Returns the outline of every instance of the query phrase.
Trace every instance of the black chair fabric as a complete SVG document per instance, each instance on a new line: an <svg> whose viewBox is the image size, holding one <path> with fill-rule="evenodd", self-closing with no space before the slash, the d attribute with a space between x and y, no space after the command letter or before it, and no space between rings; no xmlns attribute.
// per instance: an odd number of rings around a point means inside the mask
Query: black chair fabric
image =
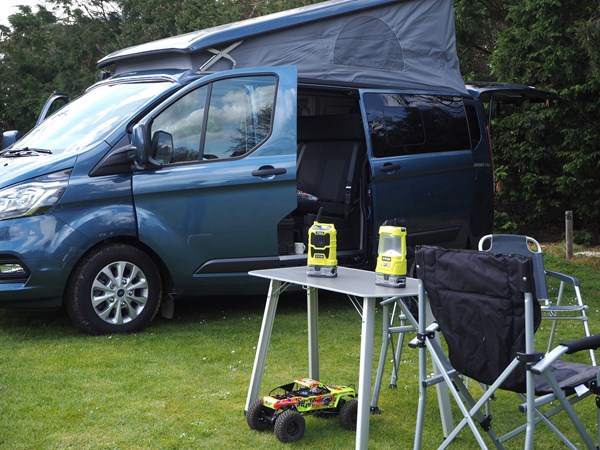
<svg viewBox="0 0 600 450"><path fill-rule="evenodd" d="M558 359L565 354L600 346L600 334L564 344L547 353L537 353L535 347L534 333L541 321L541 306L535 295L531 256L464 250L451 250L434 247L421 246L416 249L416 270L426 292L426 297L437 324L424 329L421 324L417 342L422 341L435 359L454 398L461 407L463 418L448 435L442 447L453 441L461 430L468 426L484 448L483 440L476 421L500 449L501 443L525 431L525 448L533 449L536 424L543 421L564 442L572 448L578 448L549 419L561 410L566 412L572 425L588 449L598 449L573 409L573 405L593 394L600 398L598 366L568 362ZM519 407L526 415L526 426L520 426L499 437L492 428L487 408L498 388L519 393ZM475 400L462 375L487 385L479 401ZM436 340L436 330L440 331L447 344L447 352ZM423 423L423 408L419 406L417 430ZM428 387L426 380L421 373L421 386ZM425 308L425 302L421 299L420 308ZM531 389L527 389L527 381L531 381ZM589 389L576 389L583 386ZM420 399L420 405L426 402Z"/></svg>
<svg viewBox="0 0 600 450"><path fill-rule="evenodd" d="M436 247L419 246L416 253L417 276L422 279L434 315L447 342L450 362L455 369L466 376L490 386L518 354L525 352L525 337L524 292L533 292L532 260L529 256L510 254L497 254L467 250L449 250ZM574 393L576 386L588 383L596 377L599 367L557 360L551 367L553 375L567 395ZM525 365L521 364L503 384L501 389L525 393ZM541 375L535 377L536 395L548 394L553 391ZM534 296L533 306L535 331L541 322L541 306Z"/></svg>
<svg viewBox="0 0 600 450"><path fill-rule="evenodd" d="M524 352L525 348L523 293L532 291L531 261L529 257L517 255L502 255L464 250L452 250L420 246L416 252L417 277L423 280L433 313L449 348L449 358L452 366L462 374L486 384L492 384L516 356L517 352ZM521 392L525 391L524 376L525 370L522 366L502 385L504 389ZM535 326L539 326L541 315L539 301L534 304Z"/></svg>

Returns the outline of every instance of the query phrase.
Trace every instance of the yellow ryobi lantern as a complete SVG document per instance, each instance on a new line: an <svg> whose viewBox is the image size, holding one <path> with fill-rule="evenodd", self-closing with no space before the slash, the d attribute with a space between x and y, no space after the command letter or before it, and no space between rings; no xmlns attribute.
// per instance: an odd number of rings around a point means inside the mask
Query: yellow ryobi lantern
<svg viewBox="0 0 600 450"><path fill-rule="evenodd" d="M307 275L311 276L330 277L337 277L337 255L336 230L334 224L328 223L319 223L320 211L315 221L308 231L308 247L307 270Z"/></svg>
<svg viewBox="0 0 600 450"><path fill-rule="evenodd" d="M379 242L377 263L376 270L376 284L391 287L401 288L406 286L407 265L406 252L406 239L407 231L405 227L401 226L397 226L397 222L395 221L387 221L379 228Z"/></svg>

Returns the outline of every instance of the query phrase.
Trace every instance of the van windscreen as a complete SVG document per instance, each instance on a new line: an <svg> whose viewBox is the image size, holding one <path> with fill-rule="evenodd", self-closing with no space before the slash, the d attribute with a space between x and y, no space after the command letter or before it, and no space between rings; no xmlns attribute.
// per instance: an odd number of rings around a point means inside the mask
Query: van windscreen
<svg viewBox="0 0 600 450"><path fill-rule="evenodd" d="M163 93L175 85L171 82L138 82L136 83L117 83L100 85L91 89L84 95L66 105L41 123L19 141L18 147L40 148L49 150L54 154L68 151L75 152L94 144L106 138L120 126L126 123L145 106L150 104Z"/></svg>

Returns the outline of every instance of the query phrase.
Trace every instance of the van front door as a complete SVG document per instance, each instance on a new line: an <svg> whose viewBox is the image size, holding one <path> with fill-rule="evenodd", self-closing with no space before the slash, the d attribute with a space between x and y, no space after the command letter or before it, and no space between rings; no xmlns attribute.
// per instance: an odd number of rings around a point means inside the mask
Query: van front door
<svg viewBox="0 0 600 450"><path fill-rule="evenodd" d="M404 218L407 222L409 246L424 243L464 248L467 244L469 223L472 206L475 175L468 125L462 97L453 95L408 94L400 92L373 90L362 90L361 95L361 108L368 125L367 141L371 175L371 197L375 227L379 227L385 220L393 218Z"/></svg>
<svg viewBox="0 0 600 450"><path fill-rule="evenodd" d="M153 249L166 265L178 292L197 295L203 291L192 291L208 277L213 288L220 283L233 292L235 282L241 283L248 270L276 265L278 261L277 223L296 208L296 70L292 68L277 68L264 71L240 70L225 72L204 78L187 87L144 119L155 148L154 160L164 164L160 168L136 173L133 178L133 189L140 240Z"/></svg>

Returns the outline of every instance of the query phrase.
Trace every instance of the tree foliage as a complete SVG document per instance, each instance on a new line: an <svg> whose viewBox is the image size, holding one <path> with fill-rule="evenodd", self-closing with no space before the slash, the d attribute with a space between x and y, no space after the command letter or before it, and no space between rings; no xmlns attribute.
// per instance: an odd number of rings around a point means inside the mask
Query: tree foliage
<svg viewBox="0 0 600 450"><path fill-rule="evenodd" d="M163 0L117 0L122 12L123 46L132 45L148 41L199 30L292 8L317 3L318 0L172 0L167 2Z"/></svg>
<svg viewBox="0 0 600 450"><path fill-rule="evenodd" d="M504 184L506 190L499 198L501 207L511 213L515 222L525 226L544 227L548 224L561 224L564 211L573 209L578 227L596 236L600 229L600 184L597 179L600 165L600 49L597 43L600 36L600 9L597 1L585 2L574 0L527 0L517 2L509 7L506 21L508 25L499 35L498 44L491 61L493 73L497 78L546 87L559 93L560 99L552 106L531 107L499 119L494 135L496 164L506 168Z"/></svg>
<svg viewBox="0 0 600 450"><path fill-rule="evenodd" d="M18 129L23 132L31 128L35 122L36 117L48 96L55 91L67 93L72 97L81 94L82 90L96 80L96 60L113 46L114 35L119 31L120 18L116 10L97 8L108 2L94 1L83 2L86 9L78 7L76 2L59 1L49 2L63 7L59 18L58 13L40 5L34 13L30 7L20 6L20 12L9 17L11 28L0 27L0 53L2 57L0 65L0 128L5 129Z"/></svg>
<svg viewBox="0 0 600 450"><path fill-rule="evenodd" d="M455 23L457 47L462 72L465 80L476 81L486 81L493 80L491 72L490 59L495 50L499 34L503 29L508 7L512 0L499 0L454 0L455 14Z"/></svg>
<svg viewBox="0 0 600 450"><path fill-rule="evenodd" d="M493 125L496 176L504 187L497 200L497 228L532 232L546 228L551 224L561 227L563 210L574 210L577 226L595 235L600 231L600 185L597 175L600 163L600 104L597 100L600 92L600 0L455 0L457 47L465 80L516 82L554 90L561 98L550 105L528 105L497 116ZM48 95L57 90L75 97L94 81L97 75L96 61L112 51L140 43L314 3L316 0L49 0L34 9L23 7L10 18L11 27L0 27L0 129L28 130L35 122L36 116Z"/></svg>

